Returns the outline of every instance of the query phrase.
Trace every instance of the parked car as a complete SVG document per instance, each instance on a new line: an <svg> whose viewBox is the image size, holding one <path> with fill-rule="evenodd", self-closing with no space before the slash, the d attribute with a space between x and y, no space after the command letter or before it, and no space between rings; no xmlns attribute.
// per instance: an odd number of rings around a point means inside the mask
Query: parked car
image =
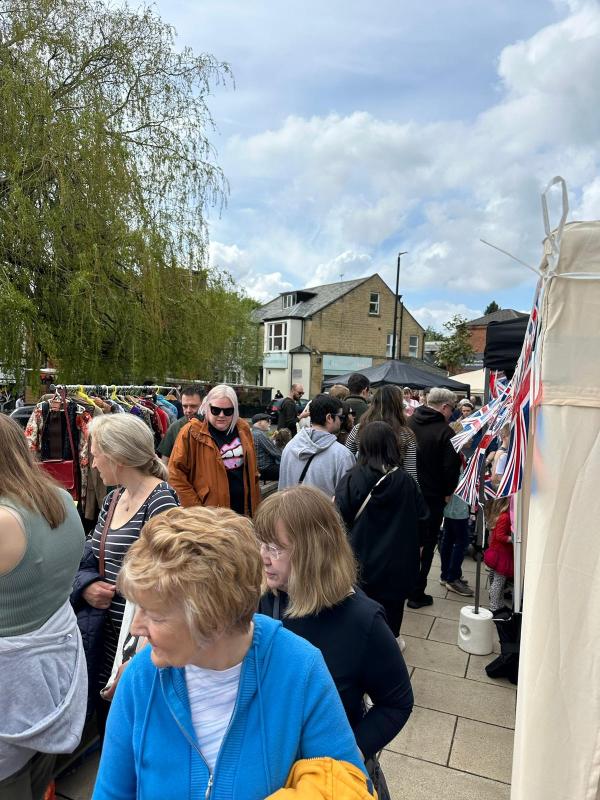
<svg viewBox="0 0 600 800"><path fill-rule="evenodd" d="M23 407L17 408L8 415L14 420L24 429L26 427L30 417L32 413L35 408L35 405L24 405Z"/></svg>
<svg viewBox="0 0 600 800"><path fill-rule="evenodd" d="M266 411L270 416L272 425L277 425L278 421L279 411L282 403L285 398L280 398L271 401L266 407ZM296 402L299 415L304 409L310 400L303 398Z"/></svg>

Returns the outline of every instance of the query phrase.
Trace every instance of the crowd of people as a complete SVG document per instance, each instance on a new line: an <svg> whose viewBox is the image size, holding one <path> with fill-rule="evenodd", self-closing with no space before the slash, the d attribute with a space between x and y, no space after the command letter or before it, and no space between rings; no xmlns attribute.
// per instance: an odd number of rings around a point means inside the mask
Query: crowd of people
<svg viewBox="0 0 600 800"><path fill-rule="evenodd" d="M86 721L94 720L103 746L93 800L277 797L280 789L319 791L308 796L361 798L389 796L377 755L407 723L413 706L412 689L403 656L402 623L405 606L416 609L434 602L426 590L436 545L441 551L441 582L457 595L473 595L460 570L468 543L472 510L454 494L463 465L451 442L455 431L449 423L466 415L451 391L433 387L426 398L392 385L372 391L367 378L356 373L347 384L314 396L302 413L297 405L305 390L296 383L281 404L277 430L271 433L269 414L258 413L250 422L240 418L236 392L226 384L213 387L205 396L193 385L181 393L182 416L172 423L158 446L147 424L130 414L107 414L89 424L90 453L109 491L87 540L71 496L39 468L19 426L0 414L0 457L14 468L0 472L0 665L4 679L0 719L0 800L41 800L53 776L57 755L76 748ZM510 515L506 504L492 508L493 533L488 554L493 610L500 610L510 572ZM501 446L489 463L493 470L501 458Z"/></svg>

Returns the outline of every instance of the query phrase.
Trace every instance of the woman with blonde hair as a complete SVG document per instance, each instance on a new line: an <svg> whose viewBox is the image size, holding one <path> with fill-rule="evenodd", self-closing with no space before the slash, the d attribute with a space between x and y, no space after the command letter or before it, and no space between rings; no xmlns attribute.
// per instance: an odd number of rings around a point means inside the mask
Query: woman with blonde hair
<svg viewBox="0 0 600 800"><path fill-rule="evenodd" d="M250 520L225 508L173 509L149 521L127 555L118 582L119 589L137 608L131 633L148 638L149 645L134 656L123 675L110 714L93 800L132 800L143 797L176 798L182 800L213 797L231 800L264 800L283 787L296 760L310 758L307 790L315 792L315 780L322 777L322 758L348 761L346 777L357 790L336 796L363 798L369 796L357 749L334 686L319 651L274 621L254 613L260 596L262 567L259 549ZM330 788L317 796L331 798Z"/></svg>
<svg viewBox="0 0 600 800"><path fill-rule="evenodd" d="M184 508L199 505L205 506L228 507L241 514L253 516L261 500L259 476L251 429L247 422L239 417L237 394L232 387L222 384L213 387L204 399L200 411L204 419L194 419L182 430L175 443L169 463L169 480L177 492Z"/></svg>
<svg viewBox="0 0 600 800"><path fill-rule="evenodd" d="M86 679L85 658L75 616L69 602L71 586L84 547L85 535L72 498L42 471L31 455L21 428L5 415L0 414L0 544L0 673L2 680L0 699L0 797L7 800L41 800L51 779L57 754L72 752L79 742L85 718Z"/></svg>
<svg viewBox="0 0 600 800"><path fill-rule="evenodd" d="M150 519L168 509L180 505L176 493L166 481L166 469L155 452L152 431L140 420L131 414L101 416L90 423L91 449L95 466L107 486L118 486L105 498L93 536L87 543L73 587L71 601L77 613L86 651L89 683L88 711L96 707L101 734L109 707L100 698L99 693L111 674L125 608L125 600L114 587L125 555L133 543L139 538L142 527Z"/></svg>
<svg viewBox="0 0 600 800"><path fill-rule="evenodd" d="M357 586L356 564L341 520L329 498L316 487L294 486L265 498L254 520L256 533L261 543L264 575L260 612L281 620L286 628L309 641L320 649L338 690L359 747L365 759L371 758L394 738L406 722L412 710L413 696L408 673L397 643L386 621L382 607L363 593ZM373 705L367 710L364 703L366 693Z"/></svg>

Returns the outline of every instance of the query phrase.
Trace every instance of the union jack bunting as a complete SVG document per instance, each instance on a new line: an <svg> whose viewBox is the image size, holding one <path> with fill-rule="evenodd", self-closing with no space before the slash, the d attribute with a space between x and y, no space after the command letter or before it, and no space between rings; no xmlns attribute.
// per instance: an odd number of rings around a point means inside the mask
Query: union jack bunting
<svg viewBox="0 0 600 800"><path fill-rule="evenodd" d="M497 489L497 497L503 497L515 494L521 488L526 458L530 410L532 405L538 398L540 387L534 363L536 345L540 328L540 312L542 288L541 280L537 287L532 310L528 324L521 354L511 384L511 427L506 466Z"/></svg>
<svg viewBox="0 0 600 800"><path fill-rule="evenodd" d="M490 396L493 400L498 397L503 388L507 387L508 381L505 376L499 377L499 371L491 371L489 377L489 384Z"/></svg>
<svg viewBox="0 0 600 800"><path fill-rule="evenodd" d="M496 418L504 406L509 395L510 385L505 382L499 390L498 396L480 409L468 416L465 420L461 420L463 430L452 438L451 442L457 452L460 452L486 424L491 424Z"/></svg>

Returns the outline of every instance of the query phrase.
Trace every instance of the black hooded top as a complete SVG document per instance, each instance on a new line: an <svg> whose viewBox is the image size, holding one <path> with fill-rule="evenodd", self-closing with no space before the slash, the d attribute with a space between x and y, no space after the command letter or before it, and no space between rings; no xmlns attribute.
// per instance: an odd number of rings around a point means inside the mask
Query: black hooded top
<svg viewBox="0 0 600 800"><path fill-rule="evenodd" d="M442 413L428 406L419 406L408 420L408 425L415 434L417 441L417 471L420 487L425 497L444 498L453 494L459 480L461 461L450 441L455 434Z"/></svg>
<svg viewBox="0 0 600 800"><path fill-rule="evenodd" d="M367 466L358 464L343 476L336 488L335 501L348 530L349 540L359 564L359 577L360 585L368 595L382 603L407 596L413 588L419 571L419 542L418 521L428 516L428 511L420 491L414 479L401 469L389 473L379 485L374 486L384 473ZM372 495L358 519L355 515L372 488Z"/></svg>

